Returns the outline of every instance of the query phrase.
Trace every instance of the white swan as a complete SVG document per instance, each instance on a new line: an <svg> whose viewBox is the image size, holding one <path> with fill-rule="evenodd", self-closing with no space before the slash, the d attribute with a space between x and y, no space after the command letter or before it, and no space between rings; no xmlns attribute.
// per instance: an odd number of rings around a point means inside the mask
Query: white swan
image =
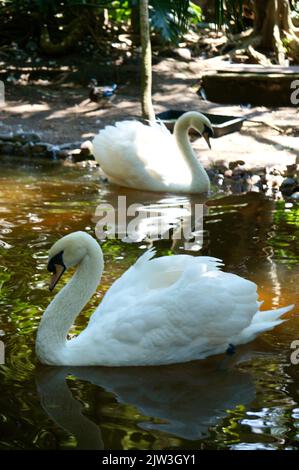
<svg viewBox="0 0 299 470"><path fill-rule="evenodd" d="M118 122L113 126L107 126L93 139L93 155L111 182L118 185L141 190L161 192L196 193L208 192L210 187L209 177L203 167L197 159L190 144L188 136L188 129L193 128L201 134L209 145L209 137L213 134L211 122L203 114L196 112L187 112L180 117L175 124L173 136L162 123L153 123L148 126L136 121L128 121Z"/></svg>
<svg viewBox="0 0 299 470"><path fill-rule="evenodd" d="M48 270L53 273L50 289L54 288L65 269L78 265L77 269L71 280L56 296L44 313L37 333L36 348L37 355L42 363L56 365L103 365L108 366L157 365L190 361L225 352L230 344L241 344L251 341L260 333L271 329L282 322L280 316L290 310L293 306L262 312L258 311L257 288L255 284L236 275L219 271L220 260L209 257L195 257L188 255L176 255L152 259L155 253L151 250L144 253L131 268L127 271L113 284L92 316L86 329L76 338L67 341L67 334L75 319L95 291L100 280L104 265L102 252L96 240L84 232L75 232L64 237L55 243L49 253Z"/></svg>

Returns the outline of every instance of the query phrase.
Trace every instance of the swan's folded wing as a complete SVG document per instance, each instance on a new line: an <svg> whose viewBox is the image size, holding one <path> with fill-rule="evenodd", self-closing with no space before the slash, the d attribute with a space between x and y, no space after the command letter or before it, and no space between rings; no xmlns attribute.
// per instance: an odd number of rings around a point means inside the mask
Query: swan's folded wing
<svg viewBox="0 0 299 470"><path fill-rule="evenodd" d="M194 283L195 276L199 277L204 272L218 270L222 262L218 259L210 257L196 257L188 255L182 255L166 256L152 259L155 254L155 249L150 249L145 252L136 262L133 266L128 269L120 278L115 281L105 295L100 305L90 319L91 322L95 321L99 315L110 314L119 309L119 305L125 305L128 309L139 301L144 301L145 297L149 292L153 293L157 289L159 299L162 295L162 289L167 289L181 278L185 282L189 282L187 275L193 265L197 272L193 275L191 274L191 282Z"/></svg>
<svg viewBox="0 0 299 470"><path fill-rule="evenodd" d="M115 281L106 293L99 306L90 319L91 323L97 320L99 315L111 314L117 310L123 305L128 308L139 300L144 298L144 294L149 290L152 281L157 279L157 274L163 277L163 273L169 270L169 268L183 271L185 265L191 257L183 255L168 257L162 257L152 260L156 253L154 249L148 249L137 260L135 264L122 274L122 276ZM164 280L168 277L164 275Z"/></svg>
<svg viewBox="0 0 299 470"><path fill-rule="evenodd" d="M167 288L147 290L142 297L132 299L129 309L123 302L111 319L109 336L120 345L126 345L123 350L128 351L138 347L138 354L144 363L153 361L153 355L158 354L158 361L171 361L173 357L182 361L186 358L196 358L204 351L213 350L229 344L231 338L238 334L251 323L253 315L258 311L257 293L255 284L232 274L224 273L220 271L208 271L198 276L198 267L187 269L185 274L180 279ZM189 278L186 283L185 275Z"/></svg>
<svg viewBox="0 0 299 470"><path fill-rule="evenodd" d="M179 292L173 310L172 320L174 329L177 326L183 330L191 339L195 339L199 335L208 338L210 344L221 342L225 338L229 338L239 333L250 324L254 315L257 311L259 306L256 284L233 274L215 270L209 271L201 275L196 285L191 280L196 278L196 267L187 271L176 287Z"/></svg>

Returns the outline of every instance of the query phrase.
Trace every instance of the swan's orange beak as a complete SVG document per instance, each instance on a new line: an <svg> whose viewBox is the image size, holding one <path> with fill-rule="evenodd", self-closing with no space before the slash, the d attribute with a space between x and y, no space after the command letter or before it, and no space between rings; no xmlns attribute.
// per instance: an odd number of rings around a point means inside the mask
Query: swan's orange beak
<svg viewBox="0 0 299 470"><path fill-rule="evenodd" d="M49 286L49 290L52 291L55 287L65 270L65 267L61 265L57 264L55 264L55 271L52 276L50 282Z"/></svg>

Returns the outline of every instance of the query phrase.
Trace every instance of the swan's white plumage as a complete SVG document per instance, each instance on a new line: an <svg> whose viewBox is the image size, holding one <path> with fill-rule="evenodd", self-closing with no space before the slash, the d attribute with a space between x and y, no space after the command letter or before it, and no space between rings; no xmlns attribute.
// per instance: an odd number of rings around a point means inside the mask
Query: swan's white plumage
<svg viewBox="0 0 299 470"><path fill-rule="evenodd" d="M93 152L96 159L112 183L131 188L153 191L201 192L209 190L209 180L204 170L196 160L193 154L189 157L193 163L193 167L189 164L187 159L183 156L176 139L161 122L154 122L149 125L145 125L137 121L121 121L112 126L107 126L96 135L93 141ZM182 137L188 130L188 124L181 131ZM198 113L187 113L183 116L190 115L203 116ZM189 143L185 144L189 149Z"/></svg>
<svg viewBox="0 0 299 470"><path fill-rule="evenodd" d="M159 189L159 184L168 185L180 173L182 178L182 182L190 183L192 178L191 172L179 153L174 137L171 134L162 124L154 123L149 127L137 121L124 121L118 122L115 126L108 126L95 137L93 143L94 153L103 170L108 176L112 182L130 187L142 188L146 184Z"/></svg>
<svg viewBox="0 0 299 470"><path fill-rule="evenodd" d="M177 255L152 259L155 253L152 249L139 258L136 263L113 284L92 316L87 327L78 337L66 342L65 340L53 350L39 343L48 341L49 332L41 331L38 337L39 345L37 351L42 362L66 365L108 365L113 366L136 365L155 365L182 362L203 358L210 355L225 352L230 343L237 344L245 343L253 339L260 333L271 329L283 321L279 318L293 307L289 306L274 311L260 312L256 284L233 274L220 271L221 260L209 257L197 257L186 255ZM73 284L69 293L65 287L64 309L68 303L66 295L74 299L77 290L79 295L80 285ZM83 234L80 243L93 244L93 259L97 255L95 250L101 251L90 236ZM58 322L63 320L62 315L71 315L66 312L56 313ZM52 311L51 321L56 312ZM95 273L90 272L90 276L94 277Z"/></svg>

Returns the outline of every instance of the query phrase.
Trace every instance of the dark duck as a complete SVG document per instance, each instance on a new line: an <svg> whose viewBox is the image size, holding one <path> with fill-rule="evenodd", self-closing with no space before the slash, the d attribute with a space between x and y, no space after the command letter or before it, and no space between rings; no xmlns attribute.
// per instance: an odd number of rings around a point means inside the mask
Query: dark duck
<svg viewBox="0 0 299 470"><path fill-rule="evenodd" d="M116 83L110 86L98 86L97 80L92 78L88 86L90 89L89 93L89 97L90 101L100 104L104 104L112 101L112 100L115 96L115 92L117 88L117 87Z"/></svg>

